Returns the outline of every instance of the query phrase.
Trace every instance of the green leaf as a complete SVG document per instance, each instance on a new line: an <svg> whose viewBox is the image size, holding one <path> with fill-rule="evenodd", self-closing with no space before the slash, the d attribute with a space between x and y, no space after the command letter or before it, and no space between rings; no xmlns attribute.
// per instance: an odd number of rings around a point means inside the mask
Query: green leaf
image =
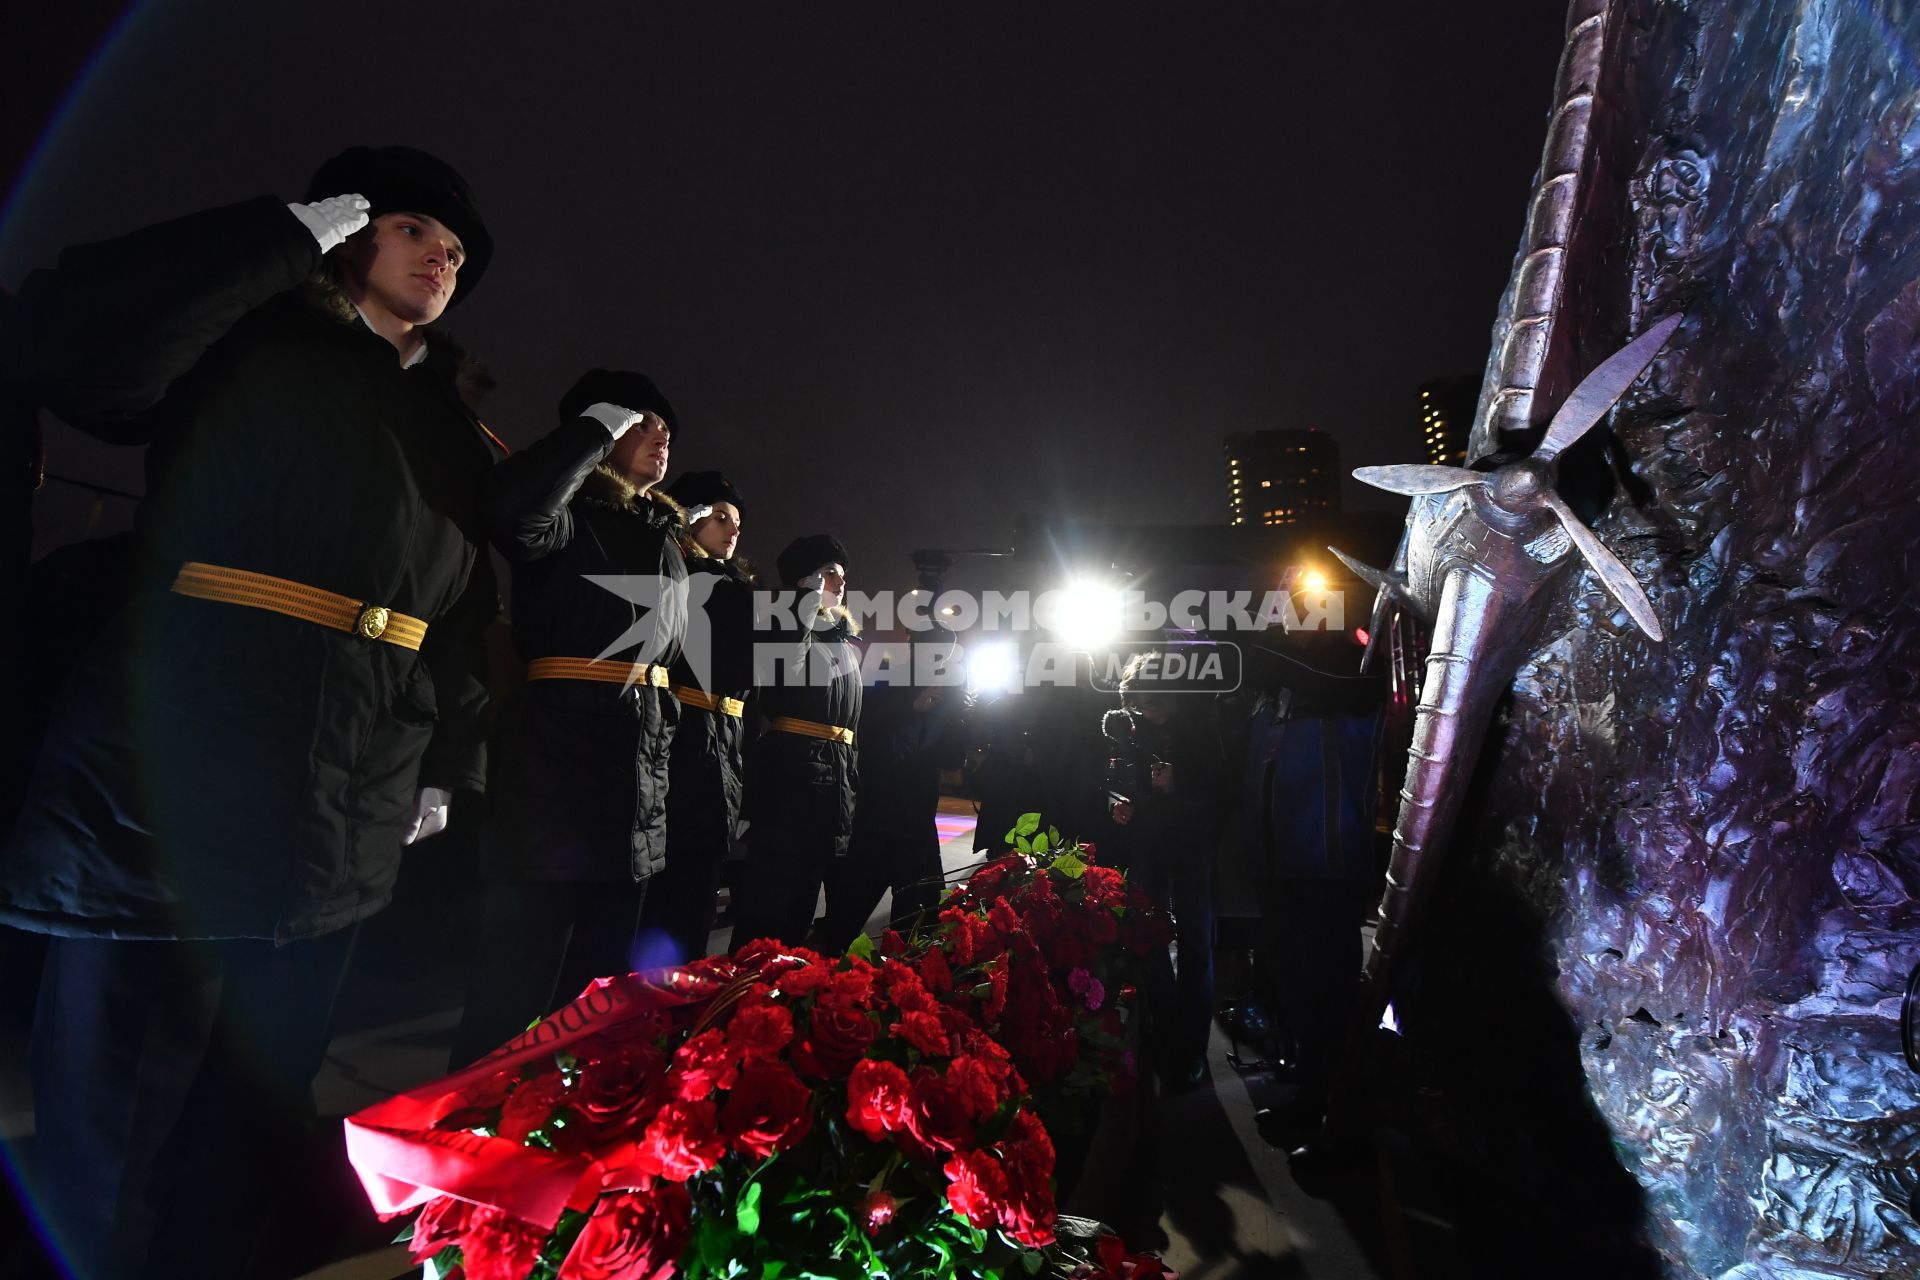
<svg viewBox="0 0 1920 1280"><path fill-rule="evenodd" d="M1036 855L1043 855L1050 846L1049 837L1044 832L1035 836L1032 841L1032 853Z"/></svg>
<svg viewBox="0 0 1920 1280"><path fill-rule="evenodd" d="M1088 865L1069 849L1054 859L1050 869L1076 880L1083 876Z"/></svg>
<svg viewBox="0 0 1920 1280"><path fill-rule="evenodd" d="M412 1240L417 1224L417 1217L408 1221L400 1232L393 1239L390 1243L397 1244L407 1243Z"/></svg>
<svg viewBox="0 0 1920 1280"><path fill-rule="evenodd" d="M1048 828L1048 834L1053 844L1057 846L1061 843L1061 839L1059 831L1056 827L1050 825Z"/></svg>
<svg viewBox="0 0 1920 1280"><path fill-rule="evenodd" d="M744 1234L750 1236L757 1234L761 1221L760 1208L762 1185L755 1181L749 1185L741 1195L736 1206L736 1218L740 1231Z"/></svg>
<svg viewBox="0 0 1920 1280"><path fill-rule="evenodd" d="M867 934L863 933L856 937L848 947L846 954L851 957L872 963L876 948L872 939Z"/></svg>
<svg viewBox="0 0 1920 1280"><path fill-rule="evenodd" d="M763 1263L761 1273L760 1280L780 1280L786 1265L783 1261L770 1260Z"/></svg>
<svg viewBox="0 0 1920 1280"><path fill-rule="evenodd" d="M1030 812L1020 816L1016 823L1014 830L1017 835L1030 836L1039 830L1041 823L1041 815L1037 812Z"/></svg>
<svg viewBox="0 0 1920 1280"><path fill-rule="evenodd" d="M1015 846L1018 851L1023 854L1031 854L1033 851L1031 841L1024 835L1017 838L1015 842Z"/></svg>
<svg viewBox="0 0 1920 1280"><path fill-rule="evenodd" d="M1038 1275L1045 1264L1045 1257L1040 1251L1028 1249L1022 1252L1020 1259L1022 1267L1029 1276Z"/></svg>

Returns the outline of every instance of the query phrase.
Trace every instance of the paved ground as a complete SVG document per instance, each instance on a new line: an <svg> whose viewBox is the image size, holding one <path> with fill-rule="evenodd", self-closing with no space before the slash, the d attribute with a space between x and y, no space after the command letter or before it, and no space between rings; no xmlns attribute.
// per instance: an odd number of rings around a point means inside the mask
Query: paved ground
<svg viewBox="0 0 1920 1280"><path fill-rule="evenodd" d="M1256 1112L1286 1100L1286 1086L1268 1073L1241 1074L1228 1062L1226 1038L1215 1028L1208 1084L1182 1095L1144 1098L1137 1110L1104 1129L1105 1145L1092 1151L1085 1176L1063 1208L1119 1223L1135 1245L1156 1249L1189 1280L1259 1277L1355 1278L1436 1274L1412 1266L1403 1239L1405 1215L1387 1215L1395 1227L1383 1230L1371 1204L1344 1208L1304 1194L1291 1178L1285 1153L1261 1139ZM460 997L460 968L421 959L445 954L430 915L412 929L408 945L377 935L367 938L341 1009L341 1026L315 1090L322 1116L336 1118L443 1073ZM315 1280L391 1280L410 1273L404 1249L384 1244L394 1232L367 1212L341 1152L337 1125L324 1124L306 1168L288 1171L285 1273ZM0 1134L18 1158L30 1145L32 1122L22 1066L24 1034L17 1028L0 1034ZM944 861L951 874L973 863L971 806L950 801L940 819ZM0 1266L31 1254L18 1210L10 1221L15 1240ZM714 934L713 949L724 947L727 933ZM883 900L875 919L883 921L890 905Z"/></svg>

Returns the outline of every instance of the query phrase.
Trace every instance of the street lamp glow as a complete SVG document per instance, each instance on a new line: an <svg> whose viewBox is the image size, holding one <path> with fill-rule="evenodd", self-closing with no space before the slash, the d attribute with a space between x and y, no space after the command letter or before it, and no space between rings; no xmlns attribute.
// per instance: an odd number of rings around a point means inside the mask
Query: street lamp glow
<svg viewBox="0 0 1920 1280"><path fill-rule="evenodd" d="M1106 643L1119 635L1124 597L1120 590L1087 579L1070 581L1060 593L1057 603L1053 628L1065 644L1076 649L1091 649Z"/></svg>
<svg viewBox="0 0 1920 1280"><path fill-rule="evenodd" d="M1300 587L1303 592L1316 595L1323 594L1328 590L1329 582L1325 574L1318 570L1310 570L1303 574L1300 580Z"/></svg>

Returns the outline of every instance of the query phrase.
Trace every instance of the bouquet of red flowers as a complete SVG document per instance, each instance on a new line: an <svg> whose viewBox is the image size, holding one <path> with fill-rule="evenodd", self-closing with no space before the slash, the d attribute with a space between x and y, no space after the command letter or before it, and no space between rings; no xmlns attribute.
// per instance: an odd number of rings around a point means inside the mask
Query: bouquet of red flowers
<svg viewBox="0 0 1920 1280"><path fill-rule="evenodd" d="M434 1275L480 1280L655 1280L676 1274L697 1277L1001 1276L1078 1270L1083 1275L1159 1275L1158 1263L1129 1257L1115 1240L1076 1258L1056 1244L1051 1119L1085 1111L1130 1071L1121 1031L1130 960L1167 941L1166 924L1118 873L1091 864L1088 850L1059 850L1033 814L1015 832L1028 851L990 863L944 901L938 921L909 938L862 939L841 959L760 941L729 959L597 981L579 1000L465 1071L350 1118L349 1151L377 1209L391 1215L419 1207L409 1247Z"/></svg>

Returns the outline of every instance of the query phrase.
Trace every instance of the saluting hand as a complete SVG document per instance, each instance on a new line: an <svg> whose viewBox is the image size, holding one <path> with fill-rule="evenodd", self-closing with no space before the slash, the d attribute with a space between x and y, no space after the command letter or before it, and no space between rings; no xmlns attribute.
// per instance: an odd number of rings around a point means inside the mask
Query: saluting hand
<svg viewBox="0 0 1920 1280"><path fill-rule="evenodd" d="M645 409L631 406L650 406L657 400L659 394L649 379L639 373L594 369L583 375L560 401L560 418L564 422L580 417L590 417L601 423L616 440L645 416Z"/></svg>
<svg viewBox="0 0 1920 1280"><path fill-rule="evenodd" d="M345 194L309 204L293 203L288 206L314 236L323 255L369 224L370 201L358 194Z"/></svg>
<svg viewBox="0 0 1920 1280"><path fill-rule="evenodd" d="M403 839L403 847L438 833L446 827L450 813L452 792L441 788L426 786L421 788L416 798L414 813Z"/></svg>

